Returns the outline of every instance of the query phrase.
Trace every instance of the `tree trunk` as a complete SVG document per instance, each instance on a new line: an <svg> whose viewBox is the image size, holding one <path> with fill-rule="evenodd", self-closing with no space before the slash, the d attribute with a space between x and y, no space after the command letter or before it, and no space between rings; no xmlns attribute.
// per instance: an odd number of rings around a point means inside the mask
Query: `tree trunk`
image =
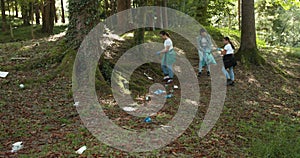
<svg viewBox="0 0 300 158"><path fill-rule="evenodd" d="M94 26L98 24L100 17L99 19L98 10L98 6L99 1L97 0L91 0L86 2L83 6L81 0L73 0L73 1L69 3L69 21L68 30L66 36L67 42L69 46L75 48L73 49L77 49L80 45L85 36ZM93 15L95 16L90 16Z"/></svg>
<svg viewBox="0 0 300 158"><path fill-rule="evenodd" d="M15 0L15 17L18 17L18 5L17 0Z"/></svg>
<svg viewBox="0 0 300 158"><path fill-rule="evenodd" d="M10 14L8 14L10 18L11 13L9 0L7 0L7 5L8 13Z"/></svg>
<svg viewBox="0 0 300 158"><path fill-rule="evenodd" d="M26 25L30 25L30 18L28 5L24 4L21 4L21 10L23 22L23 25L28 26Z"/></svg>
<svg viewBox="0 0 300 158"><path fill-rule="evenodd" d="M236 56L237 59L242 61L242 63L246 63L246 64L250 63L255 64L262 64L262 59L260 55L259 57L256 41L256 32L255 23L254 4L254 0L242 0L242 16L241 41L241 45L239 50Z"/></svg>
<svg viewBox="0 0 300 158"><path fill-rule="evenodd" d="M203 1L198 1L196 9L195 16L196 20L201 24L207 26L209 24L208 21L208 5L209 1L207 0L201 0Z"/></svg>
<svg viewBox="0 0 300 158"><path fill-rule="evenodd" d="M55 0L46 0L43 5L42 18L42 32L50 34L54 33L53 32L54 24L55 12L54 14L55 6Z"/></svg>
<svg viewBox="0 0 300 158"><path fill-rule="evenodd" d="M129 15L122 14L118 14L117 18L118 20L118 25L119 27L117 28L122 29L120 30L121 32L122 30L123 29L125 29L129 27L129 17L126 17ZM128 9L130 9L131 5L131 0L117 0L117 11L118 13Z"/></svg>
<svg viewBox="0 0 300 158"><path fill-rule="evenodd" d="M163 21L162 10L158 8L157 7L156 14L156 24L157 22L156 26L161 26L159 27L163 28ZM157 6L162 6L162 2L159 0L157 0L156 3Z"/></svg>
<svg viewBox="0 0 300 158"><path fill-rule="evenodd" d="M36 24L39 25L40 23L40 3L37 1L36 0L34 7L35 12L35 16Z"/></svg>
<svg viewBox="0 0 300 158"><path fill-rule="evenodd" d="M6 22L5 7L5 1L3 0L1 0L1 5L2 19L2 30L4 33L7 29L7 26L6 28L7 24Z"/></svg>
<svg viewBox="0 0 300 158"><path fill-rule="evenodd" d="M65 23L65 19L64 8L63 0L61 0L61 6L62 18L61 22L64 23Z"/></svg>
<svg viewBox="0 0 300 158"><path fill-rule="evenodd" d="M164 9L163 12L163 22L164 28L168 28L168 20L167 9ZM163 0L163 7L167 7L167 0Z"/></svg>
<svg viewBox="0 0 300 158"><path fill-rule="evenodd" d="M54 15L54 19L55 23L58 23L58 18L56 10L55 6L53 11L55 16Z"/></svg>

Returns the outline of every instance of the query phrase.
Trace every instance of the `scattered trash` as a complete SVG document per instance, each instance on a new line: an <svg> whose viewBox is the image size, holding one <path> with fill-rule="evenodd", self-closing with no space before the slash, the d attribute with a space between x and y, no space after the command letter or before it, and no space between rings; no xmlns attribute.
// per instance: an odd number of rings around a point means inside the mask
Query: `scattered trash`
<svg viewBox="0 0 300 158"><path fill-rule="evenodd" d="M150 80L155 80L151 77L146 77Z"/></svg>
<svg viewBox="0 0 300 158"><path fill-rule="evenodd" d="M87 148L86 146L83 146L75 152L78 154L82 154Z"/></svg>
<svg viewBox="0 0 300 158"><path fill-rule="evenodd" d="M25 87L24 84L21 84L18 86L22 89Z"/></svg>
<svg viewBox="0 0 300 158"><path fill-rule="evenodd" d="M165 87L168 87L168 84L165 84Z"/></svg>
<svg viewBox="0 0 300 158"><path fill-rule="evenodd" d="M174 85L174 89L178 89L179 87L180 86Z"/></svg>
<svg viewBox="0 0 300 158"><path fill-rule="evenodd" d="M149 116L145 118L144 121L144 122L149 123L153 122L152 121L151 116L150 118Z"/></svg>
<svg viewBox="0 0 300 158"><path fill-rule="evenodd" d="M173 93L175 91L172 89L171 88L170 93Z"/></svg>
<svg viewBox="0 0 300 158"><path fill-rule="evenodd" d="M26 60L30 58L22 57L12 57L11 60Z"/></svg>
<svg viewBox="0 0 300 158"><path fill-rule="evenodd" d="M0 71L0 77L5 78L8 74L10 72L4 72Z"/></svg>
<svg viewBox="0 0 300 158"><path fill-rule="evenodd" d="M172 126L160 125L162 128L170 128Z"/></svg>
<svg viewBox="0 0 300 158"><path fill-rule="evenodd" d="M155 80L153 78L148 75L149 74L144 73L145 76L150 80Z"/></svg>
<svg viewBox="0 0 300 158"><path fill-rule="evenodd" d="M153 93L156 95L158 95L166 93L166 91L162 90L158 89L160 90L157 90Z"/></svg>
<svg viewBox="0 0 300 158"><path fill-rule="evenodd" d="M146 96L145 100L148 101L152 100L151 99L151 97L150 96Z"/></svg>
<svg viewBox="0 0 300 158"><path fill-rule="evenodd" d="M123 107L123 110L129 112L136 111L137 109L138 108L128 107Z"/></svg>
<svg viewBox="0 0 300 158"><path fill-rule="evenodd" d="M168 94L170 95L167 95L164 97L168 99L173 97L173 94Z"/></svg>
<svg viewBox="0 0 300 158"><path fill-rule="evenodd" d="M23 148L23 143L21 142L17 142L13 144L12 143L12 148L11 152L16 152Z"/></svg>
<svg viewBox="0 0 300 158"><path fill-rule="evenodd" d="M193 105L198 106L197 102L189 99L186 99L185 102Z"/></svg>
<svg viewBox="0 0 300 158"><path fill-rule="evenodd" d="M74 105L75 106L79 106L79 102L75 102Z"/></svg>

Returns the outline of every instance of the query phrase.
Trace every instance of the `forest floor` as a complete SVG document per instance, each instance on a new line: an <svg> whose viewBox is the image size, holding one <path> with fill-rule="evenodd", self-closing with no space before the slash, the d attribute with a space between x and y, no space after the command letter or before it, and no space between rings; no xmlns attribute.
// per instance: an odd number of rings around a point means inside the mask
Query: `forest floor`
<svg viewBox="0 0 300 158"><path fill-rule="evenodd" d="M277 47L268 47L261 49L261 53L266 59L269 65L246 68L239 64L235 69L236 79L236 85L227 88L227 95L223 111L218 121L212 130L203 138L199 138L197 134L209 104L211 92L211 79L205 75L198 79L201 92L200 105L195 119L186 131L177 139L165 147L151 152L139 153L128 153L110 147L97 140L84 126L74 106L71 89L72 85L71 75L56 71L60 62L73 62L74 56L70 56L70 61L61 61L50 55L56 52L59 58L62 51L59 47L64 44L58 35L54 37L35 40L0 44L0 71L9 71L9 75L5 78L0 78L0 117L1 121L0 132L0 157L77 157L76 150L86 144L87 150L79 157L261 157L265 156L274 157L280 156L285 157L298 157L300 152L300 79L300 59L289 55L284 49ZM175 90L175 97L168 100L162 110L158 112L156 116L152 117L153 123L147 124L143 122L144 118L131 116L122 111L114 102L110 96L98 96L105 99L106 103L103 107L106 113L115 123L131 129L141 129L156 128L160 125L168 122L177 111L180 100L180 90ZM174 35L174 45L183 50L197 71L198 57L195 48L191 47L187 42ZM160 66L154 64L137 70L133 76L133 85L142 85L147 90L154 82L145 80L145 76L142 75L145 70L160 70ZM118 42L110 50L113 55L111 60L115 60L130 47L131 38L123 42ZM13 143L21 140L24 144L24 148L15 153L10 152ZM161 41L153 34L149 33L145 35L147 41ZM155 82L160 82L162 75L148 72ZM18 84L24 84L25 88L20 88ZM143 79L147 83L138 83ZM139 91L133 87L133 91Z"/></svg>

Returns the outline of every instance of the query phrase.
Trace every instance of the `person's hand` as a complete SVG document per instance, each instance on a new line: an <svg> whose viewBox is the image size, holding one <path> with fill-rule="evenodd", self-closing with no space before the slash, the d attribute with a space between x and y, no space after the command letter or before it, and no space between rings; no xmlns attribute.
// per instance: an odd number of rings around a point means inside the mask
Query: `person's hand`
<svg viewBox="0 0 300 158"><path fill-rule="evenodd" d="M159 50L157 53L156 51L156 55L160 55L161 52Z"/></svg>

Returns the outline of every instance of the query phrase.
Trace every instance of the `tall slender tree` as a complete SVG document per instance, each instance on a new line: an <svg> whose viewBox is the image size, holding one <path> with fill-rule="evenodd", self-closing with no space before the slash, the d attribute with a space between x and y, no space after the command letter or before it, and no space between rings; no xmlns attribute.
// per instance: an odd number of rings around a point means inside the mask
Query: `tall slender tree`
<svg viewBox="0 0 300 158"><path fill-rule="evenodd" d="M65 15L64 11L65 13L64 8L64 4L63 0L61 0L61 14L62 12L61 19L62 17L61 22L64 23L65 23Z"/></svg>
<svg viewBox="0 0 300 158"><path fill-rule="evenodd" d="M7 24L5 10L5 1L3 0L1 0L1 11L2 15L1 13L2 17L2 30L4 33L7 29Z"/></svg>
<svg viewBox="0 0 300 158"><path fill-rule="evenodd" d="M241 45L239 50L236 56L239 59L243 62L246 63L261 64L263 60L262 60L261 56L259 56L257 47L256 38L255 18L254 9L254 0L242 0L242 17L241 36Z"/></svg>

